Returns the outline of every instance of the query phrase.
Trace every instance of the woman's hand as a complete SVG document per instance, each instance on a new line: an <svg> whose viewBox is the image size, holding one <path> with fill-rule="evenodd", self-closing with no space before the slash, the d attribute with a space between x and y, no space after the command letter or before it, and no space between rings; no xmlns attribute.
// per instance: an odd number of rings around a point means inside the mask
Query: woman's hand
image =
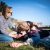
<svg viewBox="0 0 50 50"><path fill-rule="evenodd" d="M14 38L19 38L25 35L26 33L26 31L21 31L22 34L17 34L17 32L13 31L8 35Z"/></svg>
<svg viewBox="0 0 50 50"><path fill-rule="evenodd" d="M22 34L16 34L18 33L14 31L12 32L8 35L14 38L18 38L17 39L23 36Z"/></svg>
<svg viewBox="0 0 50 50"><path fill-rule="evenodd" d="M14 38L18 38L18 36L17 32L14 31L10 33L9 36L13 37Z"/></svg>

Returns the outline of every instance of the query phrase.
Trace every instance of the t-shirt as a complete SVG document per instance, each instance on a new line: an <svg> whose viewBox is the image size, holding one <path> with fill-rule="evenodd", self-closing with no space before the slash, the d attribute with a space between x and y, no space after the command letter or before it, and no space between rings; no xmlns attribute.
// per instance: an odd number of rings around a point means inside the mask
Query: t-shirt
<svg viewBox="0 0 50 50"><path fill-rule="evenodd" d="M14 27L12 25L11 19L10 17L7 21L3 16L0 16L0 31L5 34L8 35L9 35L11 31L10 32L6 30L10 29L10 27Z"/></svg>

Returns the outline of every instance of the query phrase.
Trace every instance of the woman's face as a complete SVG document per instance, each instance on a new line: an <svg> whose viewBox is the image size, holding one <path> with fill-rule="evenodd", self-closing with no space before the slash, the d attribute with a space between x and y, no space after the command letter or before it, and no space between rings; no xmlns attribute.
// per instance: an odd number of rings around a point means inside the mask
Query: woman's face
<svg viewBox="0 0 50 50"><path fill-rule="evenodd" d="M6 10L5 17L8 18L11 16L12 16L12 9L8 8L6 8Z"/></svg>

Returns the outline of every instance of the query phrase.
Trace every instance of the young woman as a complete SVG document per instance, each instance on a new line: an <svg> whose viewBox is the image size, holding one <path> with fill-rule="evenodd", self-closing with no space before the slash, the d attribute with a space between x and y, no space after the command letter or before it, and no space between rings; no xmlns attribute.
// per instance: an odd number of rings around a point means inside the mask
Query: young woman
<svg viewBox="0 0 50 50"><path fill-rule="evenodd" d="M14 31L9 28L10 24L11 24L11 20L10 16L12 16L12 7L6 6L3 5L5 4L1 4L1 5L0 9L2 6L2 10L1 13L2 11L2 16L0 16L0 42L5 42L10 43L8 44L12 47L18 47L22 45L25 45L25 43L19 43L18 41L18 43L13 41L15 40L12 38L19 38L23 35L18 35L17 32ZM13 27L13 26L12 25L12 27Z"/></svg>

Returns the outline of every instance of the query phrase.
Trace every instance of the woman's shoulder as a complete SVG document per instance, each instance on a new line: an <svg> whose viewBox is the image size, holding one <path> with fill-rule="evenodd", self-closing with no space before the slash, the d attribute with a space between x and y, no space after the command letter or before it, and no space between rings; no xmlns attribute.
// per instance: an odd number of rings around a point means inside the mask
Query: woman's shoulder
<svg viewBox="0 0 50 50"><path fill-rule="evenodd" d="M0 22L3 21L3 16L0 16Z"/></svg>

